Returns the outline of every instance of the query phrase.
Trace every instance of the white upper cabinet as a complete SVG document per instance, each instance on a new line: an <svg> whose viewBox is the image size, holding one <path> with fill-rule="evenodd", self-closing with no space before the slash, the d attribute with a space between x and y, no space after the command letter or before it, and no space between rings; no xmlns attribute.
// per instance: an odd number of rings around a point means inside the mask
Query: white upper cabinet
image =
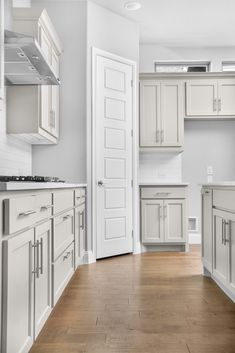
<svg viewBox="0 0 235 353"><path fill-rule="evenodd" d="M4 7L3 0L0 0L0 112L3 108L4 89L4 10L3 12Z"/></svg>
<svg viewBox="0 0 235 353"><path fill-rule="evenodd" d="M217 78L219 79L193 79L186 82L186 116L193 117L216 117L225 116L235 117L235 79Z"/></svg>
<svg viewBox="0 0 235 353"><path fill-rule="evenodd" d="M173 80L169 81L156 81L142 80L140 83L140 147L158 147L159 149L166 148L178 148L183 146L183 125L184 121L183 108L183 82Z"/></svg>
<svg viewBox="0 0 235 353"><path fill-rule="evenodd" d="M200 80L196 79L186 83L186 104L187 110L186 114L189 116L200 116L217 115L217 80Z"/></svg>
<svg viewBox="0 0 235 353"><path fill-rule="evenodd" d="M218 83L218 114L224 116L235 116L235 79L228 79L226 80L219 80Z"/></svg>
<svg viewBox="0 0 235 353"><path fill-rule="evenodd" d="M8 133L13 134L32 144L53 144L57 143L59 136L59 86L16 86L10 86L7 92L7 129ZM13 27L16 32L22 33L34 36L38 41L44 55L52 70L55 74L59 79L59 68L60 56L62 52L62 44L48 15L45 10L35 13L34 9L16 9L13 13Z"/></svg>

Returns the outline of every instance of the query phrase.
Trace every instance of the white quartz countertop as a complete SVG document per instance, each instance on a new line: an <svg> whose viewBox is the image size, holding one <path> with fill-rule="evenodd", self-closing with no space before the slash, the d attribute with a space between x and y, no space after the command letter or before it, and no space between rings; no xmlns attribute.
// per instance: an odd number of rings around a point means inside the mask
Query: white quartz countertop
<svg viewBox="0 0 235 353"><path fill-rule="evenodd" d="M189 183L185 182L164 182L148 181L141 181L140 183L139 181L139 186L185 186L185 187L189 185Z"/></svg>
<svg viewBox="0 0 235 353"><path fill-rule="evenodd" d="M28 190L32 190L53 189L59 189L76 188L85 187L88 185L86 184L73 183L51 182L0 182L0 191L7 191Z"/></svg>
<svg viewBox="0 0 235 353"><path fill-rule="evenodd" d="M235 181L221 181L223 182L218 182L206 183L198 184L203 187L203 186L206 187L235 187Z"/></svg>

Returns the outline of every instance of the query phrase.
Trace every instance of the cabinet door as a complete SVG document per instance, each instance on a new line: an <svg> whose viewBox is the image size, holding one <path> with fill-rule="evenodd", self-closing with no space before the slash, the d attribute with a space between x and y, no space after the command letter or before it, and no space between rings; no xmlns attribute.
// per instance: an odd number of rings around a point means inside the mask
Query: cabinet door
<svg viewBox="0 0 235 353"><path fill-rule="evenodd" d="M76 268L81 264L83 263L83 258L85 250L85 225L86 221L85 216L85 204L83 204L75 209L75 268Z"/></svg>
<svg viewBox="0 0 235 353"><path fill-rule="evenodd" d="M35 268L36 270L35 279L35 338L36 338L42 328L48 317L51 311L51 252L51 221L49 221L40 226L37 227L35 231L36 240L35 257Z"/></svg>
<svg viewBox="0 0 235 353"><path fill-rule="evenodd" d="M226 219L224 215L224 212L218 210L214 210L213 215L214 219L213 240L213 274L218 281L222 283L220 284L226 285L227 281L228 261L228 254L227 245L225 242L225 225L226 227L225 221Z"/></svg>
<svg viewBox="0 0 235 353"><path fill-rule="evenodd" d="M51 113L50 111L51 117L51 134L56 137L60 136L59 135L59 93L60 87L58 86L51 86ZM52 68L55 73L57 78L59 78L59 58L53 48L52 49Z"/></svg>
<svg viewBox="0 0 235 353"><path fill-rule="evenodd" d="M185 204L185 200L180 200L174 199L176 200L165 200L164 203L164 228L165 242L175 243L185 242L186 240L186 223Z"/></svg>
<svg viewBox="0 0 235 353"><path fill-rule="evenodd" d="M161 142L161 132L160 109L160 83L153 81L141 81L140 84L140 147L151 147L160 146Z"/></svg>
<svg viewBox="0 0 235 353"><path fill-rule="evenodd" d="M212 190L208 189L203 189L202 192L202 254L203 264L211 273L212 271L212 258L213 250L212 246L213 230L212 203Z"/></svg>
<svg viewBox="0 0 235 353"><path fill-rule="evenodd" d="M183 104L183 83L176 81L171 81L167 82L162 82L161 85L161 146L170 147L175 147L183 145L183 131L184 127Z"/></svg>
<svg viewBox="0 0 235 353"><path fill-rule="evenodd" d="M34 258L33 254L34 238L34 230L31 229L9 240L3 242L3 320L2 343L2 352L9 353L24 353L28 352L33 342L33 305L34 301L33 290L33 280Z"/></svg>
<svg viewBox="0 0 235 353"><path fill-rule="evenodd" d="M142 242L145 243L161 243L164 241L163 232L163 201L161 200L142 200L141 203L141 216Z"/></svg>
<svg viewBox="0 0 235 353"><path fill-rule="evenodd" d="M194 79L194 80L186 82L186 114L189 116L214 116L218 114L217 111L217 80L200 80Z"/></svg>
<svg viewBox="0 0 235 353"><path fill-rule="evenodd" d="M2 0L0 0L0 112L3 108L3 104L4 90L4 14L3 10L4 5L4 1Z"/></svg>
<svg viewBox="0 0 235 353"><path fill-rule="evenodd" d="M235 116L235 79L230 79L232 80L226 79L228 80L218 80L218 113L219 115L228 116Z"/></svg>
<svg viewBox="0 0 235 353"><path fill-rule="evenodd" d="M229 214L229 216L227 220L226 229L226 240L228 248L229 253L228 260L228 286L230 291L235 294L235 215L233 214Z"/></svg>

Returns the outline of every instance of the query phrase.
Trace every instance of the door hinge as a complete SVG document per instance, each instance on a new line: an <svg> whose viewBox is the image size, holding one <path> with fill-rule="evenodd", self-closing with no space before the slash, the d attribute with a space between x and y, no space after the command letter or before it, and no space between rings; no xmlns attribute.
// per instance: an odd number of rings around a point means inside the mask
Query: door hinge
<svg viewBox="0 0 235 353"><path fill-rule="evenodd" d="M131 135L133 138L134 131L133 133L133 128L131 131Z"/></svg>
<svg viewBox="0 0 235 353"><path fill-rule="evenodd" d="M133 80L131 80L131 87L133 87Z"/></svg>
<svg viewBox="0 0 235 353"><path fill-rule="evenodd" d="M131 185L133 188L133 178L131 181Z"/></svg>
<svg viewBox="0 0 235 353"><path fill-rule="evenodd" d="M134 230L132 230L132 239L134 236Z"/></svg>

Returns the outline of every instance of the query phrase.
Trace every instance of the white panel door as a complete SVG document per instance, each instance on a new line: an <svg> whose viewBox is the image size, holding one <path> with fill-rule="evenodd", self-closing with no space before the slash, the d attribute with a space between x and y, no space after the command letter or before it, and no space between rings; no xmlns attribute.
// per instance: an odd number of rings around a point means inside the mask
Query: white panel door
<svg viewBox="0 0 235 353"><path fill-rule="evenodd" d="M228 254L227 245L225 241L226 227L226 220L224 216L225 212L214 210L214 219L213 242L213 247L214 255L213 260L214 258L213 265L213 274L222 284L226 285L227 283L228 261Z"/></svg>
<svg viewBox="0 0 235 353"><path fill-rule="evenodd" d="M188 116L212 116L217 115L217 80L200 80L194 79L186 83L186 112Z"/></svg>
<svg viewBox="0 0 235 353"><path fill-rule="evenodd" d="M164 238L163 217L163 200L159 200L141 200L141 230L142 242L147 244L156 243L160 243L164 242Z"/></svg>
<svg viewBox="0 0 235 353"><path fill-rule="evenodd" d="M176 200L164 200L164 226L165 242L169 242L171 243L175 242L177 243L184 242L184 244L186 240L185 217L186 217L185 212L185 202L184 200L180 200L174 199Z"/></svg>
<svg viewBox="0 0 235 353"><path fill-rule="evenodd" d="M160 99L160 82L150 81L141 81L140 84L140 147L153 147L161 145L161 122Z"/></svg>
<svg viewBox="0 0 235 353"><path fill-rule="evenodd" d="M3 283L3 320L2 343L2 352L7 353L27 353L33 343L33 310L34 300L33 289L34 277L33 273L34 269L34 258L33 254L34 236L34 230L31 229L7 241L3 241L3 274L4 278Z"/></svg>
<svg viewBox="0 0 235 353"><path fill-rule="evenodd" d="M230 79L232 80L218 80L218 114L224 116L235 116L235 79Z"/></svg>
<svg viewBox="0 0 235 353"><path fill-rule="evenodd" d="M125 253L129 253L133 251L132 230L132 98L132 66L100 56L97 56L95 98L96 96L95 113L95 120L96 142L95 146L96 158L96 187L97 193L96 198L97 202L96 213L97 235L97 258L102 258Z"/></svg>
<svg viewBox="0 0 235 353"><path fill-rule="evenodd" d="M168 82L161 82L161 146L169 147L176 146L183 146L184 115L183 117L183 83L178 81L170 81Z"/></svg>
<svg viewBox="0 0 235 353"><path fill-rule="evenodd" d="M0 112L3 108L3 104L4 90L4 15L3 11L4 7L4 1L2 0L0 0Z"/></svg>
<svg viewBox="0 0 235 353"><path fill-rule="evenodd" d="M35 339L49 316L52 309L51 298L52 293L51 292L51 222L49 221L40 226L37 227L35 231L36 246L35 257L36 261L35 288L35 316L34 320L35 324Z"/></svg>

